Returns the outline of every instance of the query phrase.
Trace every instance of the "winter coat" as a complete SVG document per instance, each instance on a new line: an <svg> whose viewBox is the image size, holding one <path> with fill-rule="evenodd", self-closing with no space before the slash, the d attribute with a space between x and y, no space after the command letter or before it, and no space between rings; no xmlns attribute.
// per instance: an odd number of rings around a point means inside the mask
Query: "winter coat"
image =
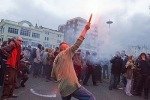
<svg viewBox="0 0 150 100"><path fill-rule="evenodd" d="M117 56L110 60L111 64L112 62L111 73L115 75L120 75L122 70L123 60L122 61L121 57L117 57Z"/></svg>
<svg viewBox="0 0 150 100"><path fill-rule="evenodd" d="M125 77L128 79L132 79L133 75L133 69L135 68L133 63L129 61L128 61L125 66L127 69L126 74L125 72Z"/></svg>

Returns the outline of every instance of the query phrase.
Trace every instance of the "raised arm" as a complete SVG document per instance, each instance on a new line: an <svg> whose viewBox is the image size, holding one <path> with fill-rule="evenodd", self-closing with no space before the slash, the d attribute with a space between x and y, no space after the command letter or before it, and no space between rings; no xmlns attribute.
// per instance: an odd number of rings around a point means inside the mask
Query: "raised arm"
<svg viewBox="0 0 150 100"><path fill-rule="evenodd" d="M85 37L85 36L87 32L90 28L90 23L88 22L86 26L84 28L81 34L81 36Z"/></svg>
<svg viewBox="0 0 150 100"><path fill-rule="evenodd" d="M74 45L69 49L73 52L71 53L73 53L78 49L84 39L87 32L90 28L90 23L88 22L84 28L81 34Z"/></svg>

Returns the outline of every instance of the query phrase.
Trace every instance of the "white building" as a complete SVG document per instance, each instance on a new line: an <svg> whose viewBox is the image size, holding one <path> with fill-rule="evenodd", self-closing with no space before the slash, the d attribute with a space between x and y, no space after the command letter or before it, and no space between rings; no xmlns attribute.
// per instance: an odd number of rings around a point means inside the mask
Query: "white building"
<svg viewBox="0 0 150 100"><path fill-rule="evenodd" d="M38 27L36 24L35 28L30 22L25 20L20 22L16 22L8 20L6 20L2 19L0 23L0 37L2 41L8 40L9 38L16 37L22 37L23 39L23 45L26 46L30 45L34 47L37 47L38 44L42 44L45 47L49 47L54 49L55 47L59 46L59 45L64 39L64 33L56 31L57 30L48 29L50 28L45 28L41 26Z"/></svg>
<svg viewBox="0 0 150 100"><path fill-rule="evenodd" d="M80 17L76 17L76 18L71 19L66 22L66 24L62 25L59 26L58 29L59 32L63 32L64 34L64 41L68 43L69 45L73 45L74 44L78 37L81 33L83 29L87 22L88 21ZM96 25L92 25L90 29L87 33L87 35L85 39L80 48L84 50L88 50L93 52L97 52L98 51L97 46L100 46L100 42L96 41L97 39L98 41L98 27Z"/></svg>

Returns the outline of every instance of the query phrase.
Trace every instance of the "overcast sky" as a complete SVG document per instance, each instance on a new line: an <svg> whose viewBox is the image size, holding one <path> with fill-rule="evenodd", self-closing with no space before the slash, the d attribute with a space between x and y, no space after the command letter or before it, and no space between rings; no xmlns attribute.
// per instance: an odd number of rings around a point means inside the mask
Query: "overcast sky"
<svg viewBox="0 0 150 100"><path fill-rule="evenodd" d="M92 24L93 23L98 25L101 32L100 34L105 35L106 39L106 44L113 45L112 49L113 48L124 46L140 44L141 45L145 44L149 44L150 32L150 11L149 7L150 5L150 1L148 0L0 0L0 19L5 19L12 20L18 22L23 20L27 20L29 21L34 25L36 24L56 30L57 30L58 26L66 23L66 21L75 17L81 17L87 19L89 18L91 12L93 14ZM113 23L110 27L110 30L106 23L109 19L113 21Z"/></svg>

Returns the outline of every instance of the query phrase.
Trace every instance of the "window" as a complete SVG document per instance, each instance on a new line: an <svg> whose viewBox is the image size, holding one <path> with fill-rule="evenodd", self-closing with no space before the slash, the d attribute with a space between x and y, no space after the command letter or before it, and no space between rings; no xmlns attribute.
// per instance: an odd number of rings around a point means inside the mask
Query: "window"
<svg viewBox="0 0 150 100"><path fill-rule="evenodd" d="M40 38L40 34L36 33L32 33L32 37L36 38Z"/></svg>
<svg viewBox="0 0 150 100"><path fill-rule="evenodd" d="M52 45L50 44L51 49L52 47Z"/></svg>
<svg viewBox="0 0 150 100"><path fill-rule="evenodd" d="M57 40L57 43L61 43L61 40Z"/></svg>
<svg viewBox="0 0 150 100"><path fill-rule="evenodd" d="M58 37L60 37L62 36L58 34Z"/></svg>
<svg viewBox="0 0 150 100"><path fill-rule="evenodd" d="M3 38L1 38L1 41L3 41Z"/></svg>
<svg viewBox="0 0 150 100"><path fill-rule="evenodd" d="M46 33L44 34L49 35L49 32L47 31L44 32Z"/></svg>
<svg viewBox="0 0 150 100"><path fill-rule="evenodd" d="M47 41L49 41L49 37L47 37Z"/></svg>
<svg viewBox="0 0 150 100"><path fill-rule="evenodd" d="M8 28L8 33L18 34L18 29L13 28L9 27Z"/></svg>
<svg viewBox="0 0 150 100"><path fill-rule="evenodd" d="M52 47L52 45L48 43L45 43L44 46L50 48L48 47Z"/></svg>
<svg viewBox="0 0 150 100"><path fill-rule="evenodd" d="M48 43L45 43L45 47L48 47Z"/></svg>
<svg viewBox="0 0 150 100"><path fill-rule="evenodd" d="M45 40L48 41L49 41L49 37L45 37Z"/></svg>
<svg viewBox="0 0 150 100"><path fill-rule="evenodd" d="M26 28L21 28L20 35L29 36L30 38L30 35L31 31Z"/></svg>
<svg viewBox="0 0 150 100"><path fill-rule="evenodd" d="M32 42L31 46L32 44L32 46L37 47L37 45L40 43Z"/></svg>
<svg viewBox="0 0 150 100"><path fill-rule="evenodd" d="M0 26L0 33L2 33L2 26Z"/></svg>
<svg viewBox="0 0 150 100"><path fill-rule="evenodd" d="M28 45L28 41L23 41L23 45L26 46Z"/></svg>

